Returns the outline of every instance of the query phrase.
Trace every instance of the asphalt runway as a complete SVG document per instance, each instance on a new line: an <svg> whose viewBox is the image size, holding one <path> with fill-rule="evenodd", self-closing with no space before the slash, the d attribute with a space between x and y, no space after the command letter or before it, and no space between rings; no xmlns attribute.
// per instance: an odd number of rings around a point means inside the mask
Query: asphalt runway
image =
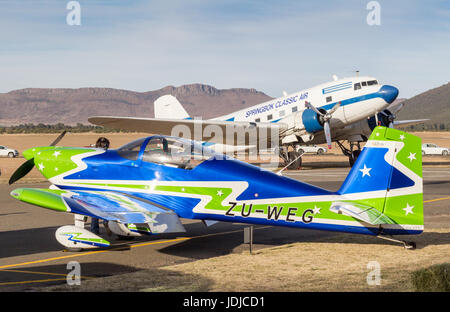
<svg viewBox="0 0 450 312"><path fill-rule="evenodd" d="M12 189L19 187L48 187L49 183L27 184L18 184L12 186L0 184L0 198L3 204L0 213L0 291L39 291L43 287L66 284L66 278L71 269L66 266L71 260L80 263L82 280L127 273L148 269L157 269L164 266L234 253L248 250L248 245L243 244L243 231L245 226L241 224L219 223L209 228L205 227L202 222L182 219L188 232L183 234L157 235L150 238L138 238L128 241L114 241L114 246L109 249L78 252L66 252L56 241L54 234L57 228L63 225L73 224L73 215L55 212L22 203L12 198L9 194ZM450 228L450 167L425 167L423 171L424 183L425 228ZM315 231L278 227L255 226L254 239L254 250L302 241L319 241L325 237L337 235L331 232ZM349 168L285 171L283 175L331 190L337 190L347 175Z"/></svg>

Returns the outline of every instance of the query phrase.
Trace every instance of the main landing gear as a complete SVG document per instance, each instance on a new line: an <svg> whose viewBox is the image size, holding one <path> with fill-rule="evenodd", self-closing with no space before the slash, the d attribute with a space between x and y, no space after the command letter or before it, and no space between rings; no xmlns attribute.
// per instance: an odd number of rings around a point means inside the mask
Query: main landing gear
<svg viewBox="0 0 450 312"><path fill-rule="evenodd" d="M304 151L294 146L284 146L280 148L280 158L283 159L283 167L285 167L290 170L297 170L301 168L302 162L302 158L301 156L303 155Z"/></svg>
<svg viewBox="0 0 450 312"><path fill-rule="evenodd" d="M337 143L341 150L343 154L349 158L349 163L351 167L353 166L356 161L358 157L361 152L361 149L360 142L349 142L350 146L350 149L346 148L341 142L337 141L336 143Z"/></svg>

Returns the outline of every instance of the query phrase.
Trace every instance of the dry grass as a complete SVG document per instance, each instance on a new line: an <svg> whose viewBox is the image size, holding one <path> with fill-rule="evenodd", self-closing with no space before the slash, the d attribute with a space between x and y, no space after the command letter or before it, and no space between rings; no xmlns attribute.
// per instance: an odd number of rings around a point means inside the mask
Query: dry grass
<svg viewBox="0 0 450 312"><path fill-rule="evenodd" d="M372 237L361 237L353 235L342 234L322 242L310 242L298 243L272 248L259 250L253 256L247 253L235 254L162 268L166 271L195 275L201 280L209 280L208 286L200 291L275 291L279 292L314 291L415 291L411 279L412 272L418 269L445 262L450 261L450 230L428 230L423 234L413 239L417 242L418 250L406 250L399 245L391 244ZM381 268L381 286L368 286L367 281L367 275L372 270L366 266L371 261L377 261ZM171 288L165 285L166 290Z"/></svg>

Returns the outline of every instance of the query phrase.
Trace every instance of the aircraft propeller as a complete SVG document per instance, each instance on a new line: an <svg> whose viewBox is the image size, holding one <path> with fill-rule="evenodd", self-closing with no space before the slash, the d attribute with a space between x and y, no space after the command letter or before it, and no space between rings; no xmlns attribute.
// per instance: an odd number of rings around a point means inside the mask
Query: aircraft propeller
<svg viewBox="0 0 450 312"><path fill-rule="evenodd" d="M328 149L331 149L332 147L331 133L329 124L329 120L332 118L332 114L341 106L341 102L337 102L329 111L323 112L319 110L310 103L306 101L305 102L305 107L312 110L317 113L320 119L321 123L323 123L324 131L328 147Z"/></svg>
<svg viewBox="0 0 450 312"><path fill-rule="evenodd" d="M14 183L29 173L33 168L35 164L34 163L34 157L23 163L15 172L14 172L10 178L9 183L10 185ZM65 130L48 146L54 146L63 138L67 131Z"/></svg>

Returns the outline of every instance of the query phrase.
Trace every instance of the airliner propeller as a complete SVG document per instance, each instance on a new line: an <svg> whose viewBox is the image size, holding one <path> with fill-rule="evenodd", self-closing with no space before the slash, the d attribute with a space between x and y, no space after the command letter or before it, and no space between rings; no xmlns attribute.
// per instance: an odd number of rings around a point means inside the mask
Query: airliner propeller
<svg viewBox="0 0 450 312"><path fill-rule="evenodd" d="M14 183L29 173L33 168L35 164L34 163L34 157L28 160L24 163L14 172L10 178L9 183L10 185ZM54 146L63 138L67 131L63 131L49 146Z"/></svg>
<svg viewBox="0 0 450 312"><path fill-rule="evenodd" d="M325 135L328 147L328 149L332 149L331 133L330 128L329 121L332 117L332 114L341 106L341 102L336 103L330 110L325 112L325 113L319 110L310 103L306 101L305 102L305 107L312 110L318 114L320 121L323 125Z"/></svg>

